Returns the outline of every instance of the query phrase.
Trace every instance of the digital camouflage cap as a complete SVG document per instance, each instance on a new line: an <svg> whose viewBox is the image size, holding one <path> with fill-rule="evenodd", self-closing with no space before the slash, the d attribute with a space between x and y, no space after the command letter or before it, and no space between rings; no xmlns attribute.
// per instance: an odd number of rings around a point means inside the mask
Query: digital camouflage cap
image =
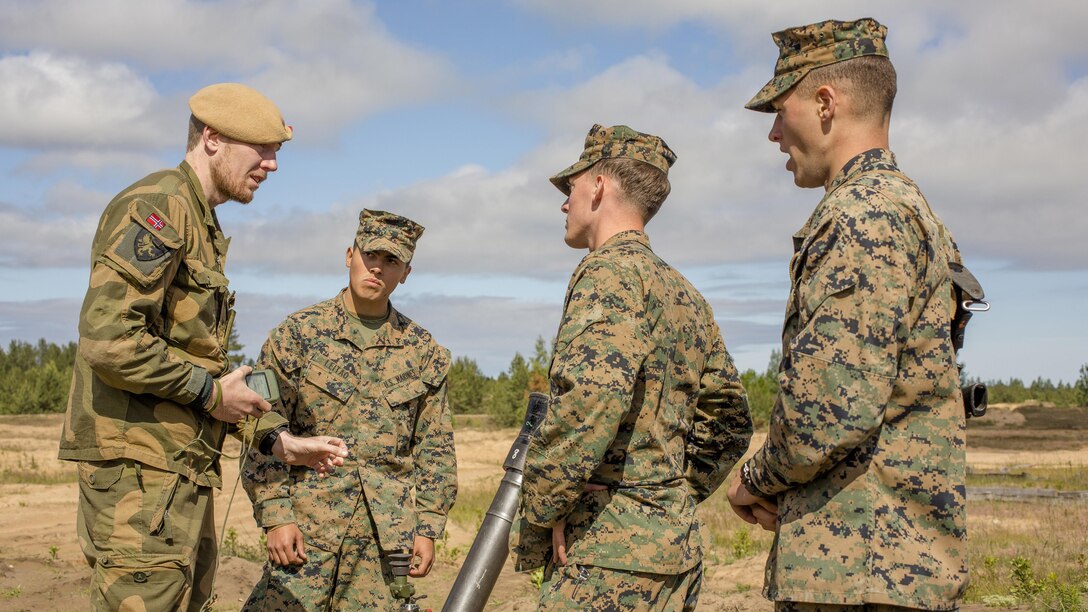
<svg viewBox="0 0 1088 612"><path fill-rule="evenodd" d="M365 209L360 212L358 228L354 244L361 252L382 251L391 253L403 262L411 261L417 241L424 231L424 227L405 217L383 211Z"/></svg>
<svg viewBox="0 0 1088 612"><path fill-rule="evenodd" d="M189 99L189 107L194 117L218 132L232 139L251 144L265 144L280 143L292 139L292 128L286 125L278 107L269 99L251 87L237 83L221 83L204 87Z"/></svg>
<svg viewBox="0 0 1088 612"><path fill-rule="evenodd" d="M578 161L549 179L560 191L569 196L570 192L567 182L568 178L590 167L602 159L615 158L628 158L648 163L658 168L667 174L676 159L676 155L660 137L638 132L625 125L618 125L606 128L598 123L591 127L585 140L584 149Z"/></svg>
<svg viewBox="0 0 1088 612"><path fill-rule="evenodd" d="M776 64L774 77L744 106L749 109L764 112L774 112L771 102L801 81L812 69L867 55L888 56L885 40L887 28L871 18L864 18L853 21L830 20L808 25L790 28L771 35L779 49L779 58Z"/></svg>

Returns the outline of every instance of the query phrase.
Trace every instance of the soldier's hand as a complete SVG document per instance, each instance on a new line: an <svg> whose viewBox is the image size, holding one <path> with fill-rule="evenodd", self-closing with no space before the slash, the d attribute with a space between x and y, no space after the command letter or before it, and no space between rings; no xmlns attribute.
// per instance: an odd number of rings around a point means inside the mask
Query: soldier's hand
<svg viewBox="0 0 1088 612"><path fill-rule="evenodd" d="M294 522L276 526L267 531L266 536L269 559L274 565L286 566L291 564L300 565L307 560L304 551L303 535Z"/></svg>
<svg viewBox="0 0 1088 612"><path fill-rule="evenodd" d="M271 405L245 384L245 376L252 372L252 367L243 365L218 379L222 390L220 405L210 413L216 419L230 423L236 423L248 416L258 418L271 409Z"/></svg>
<svg viewBox="0 0 1088 612"><path fill-rule="evenodd" d="M753 494L746 489L741 482L739 471L735 476L727 492L727 498L734 512L743 520L751 524L759 524L764 530L773 531L777 528L777 506L773 501Z"/></svg>
<svg viewBox="0 0 1088 612"><path fill-rule="evenodd" d="M413 556L419 559L418 563L411 568L409 575L413 577L424 577L429 573L434 559L434 543L432 539L420 535L416 535L413 544Z"/></svg>
<svg viewBox="0 0 1088 612"><path fill-rule="evenodd" d="M567 560L564 530L566 523L564 518L555 524L552 528L552 560L555 565L565 565Z"/></svg>
<svg viewBox="0 0 1088 612"><path fill-rule="evenodd" d="M343 440L331 436L297 437L286 431L278 436L272 447L273 455L291 465L310 466L323 476L335 470L335 468L343 465L343 459L348 456L348 450Z"/></svg>

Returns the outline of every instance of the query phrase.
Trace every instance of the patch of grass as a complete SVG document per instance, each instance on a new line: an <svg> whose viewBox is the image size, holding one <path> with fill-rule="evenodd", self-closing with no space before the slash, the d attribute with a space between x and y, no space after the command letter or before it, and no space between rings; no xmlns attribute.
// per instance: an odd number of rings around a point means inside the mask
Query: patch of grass
<svg viewBox="0 0 1088 612"><path fill-rule="evenodd" d="M1055 489L1061 491L1071 491L1088 490L1088 470L1078 466L1069 465L1050 467L1030 467L1002 472L987 472L981 473L968 471L967 482L968 487L1006 487Z"/></svg>
<svg viewBox="0 0 1088 612"><path fill-rule="evenodd" d="M65 484L75 482L78 477L74 464L63 464L70 468L58 471L54 468L46 468L40 465L35 455L23 451L13 460L4 460L8 466L0 470L0 485L9 484L24 484L47 485Z"/></svg>
<svg viewBox="0 0 1088 612"><path fill-rule="evenodd" d="M530 582L535 590L539 591L543 583L544 579L544 567L540 567L533 570L530 574Z"/></svg>
<svg viewBox="0 0 1088 612"><path fill-rule="evenodd" d="M458 562L467 552L466 548L455 546L450 546L448 542L448 532L444 532L439 540L435 541L435 555L437 559L453 563Z"/></svg>
<svg viewBox="0 0 1088 612"><path fill-rule="evenodd" d="M967 602L1009 602L1010 598L1039 610L1084 610L1088 599L1088 534L1082 527L1088 523L1088 504L1049 500L1035 503L992 501L972 502L969 508L969 553L971 561L971 583L966 595Z"/></svg>
<svg viewBox="0 0 1088 612"><path fill-rule="evenodd" d="M21 586L16 586L11 588L4 591L0 592L0 596L6 599L11 599L20 597L22 595L22 591Z"/></svg>
<svg viewBox="0 0 1088 612"><path fill-rule="evenodd" d="M222 554L226 556L231 556L240 558L259 563L263 563L268 558L267 547L267 540L265 534L261 534L257 545L242 542L237 531L234 527L228 527L226 535L223 542Z"/></svg>
<svg viewBox="0 0 1088 612"><path fill-rule="evenodd" d="M699 505L698 512L704 524L703 534L705 547L705 556L714 563L729 564L742 559L749 558L769 549L774 535L758 527L743 522L733 511L726 498L726 486L724 485L709 498Z"/></svg>
<svg viewBox="0 0 1088 612"><path fill-rule="evenodd" d="M449 514L449 519L457 523L472 533L477 533L488 509L493 500L502 476L497 476L492 483L479 484L475 486L462 488L458 492L456 501Z"/></svg>

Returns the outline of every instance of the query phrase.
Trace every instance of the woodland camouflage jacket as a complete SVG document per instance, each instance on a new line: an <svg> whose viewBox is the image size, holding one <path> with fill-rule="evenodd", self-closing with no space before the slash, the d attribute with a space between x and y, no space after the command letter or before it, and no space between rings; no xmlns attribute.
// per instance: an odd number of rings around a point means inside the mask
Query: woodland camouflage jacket
<svg viewBox="0 0 1088 612"><path fill-rule="evenodd" d="M90 283L79 318L80 341L59 452L60 459L88 461L128 458L183 475L203 486L221 486L219 453L229 425L187 405L196 399L208 376L217 377L227 372L226 340L233 320L233 297L223 270L229 239L225 237L191 167L184 161L178 168L155 172L122 191L105 207L92 246ZM258 436L284 422L276 416L262 419Z"/></svg>

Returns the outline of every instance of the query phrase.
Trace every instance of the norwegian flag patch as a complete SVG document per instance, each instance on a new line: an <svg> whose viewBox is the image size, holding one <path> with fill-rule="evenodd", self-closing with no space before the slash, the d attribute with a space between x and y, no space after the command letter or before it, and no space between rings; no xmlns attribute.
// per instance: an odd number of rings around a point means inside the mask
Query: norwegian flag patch
<svg viewBox="0 0 1088 612"><path fill-rule="evenodd" d="M165 226L165 222L156 214L152 213L145 219L154 229L158 231L162 230Z"/></svg>

